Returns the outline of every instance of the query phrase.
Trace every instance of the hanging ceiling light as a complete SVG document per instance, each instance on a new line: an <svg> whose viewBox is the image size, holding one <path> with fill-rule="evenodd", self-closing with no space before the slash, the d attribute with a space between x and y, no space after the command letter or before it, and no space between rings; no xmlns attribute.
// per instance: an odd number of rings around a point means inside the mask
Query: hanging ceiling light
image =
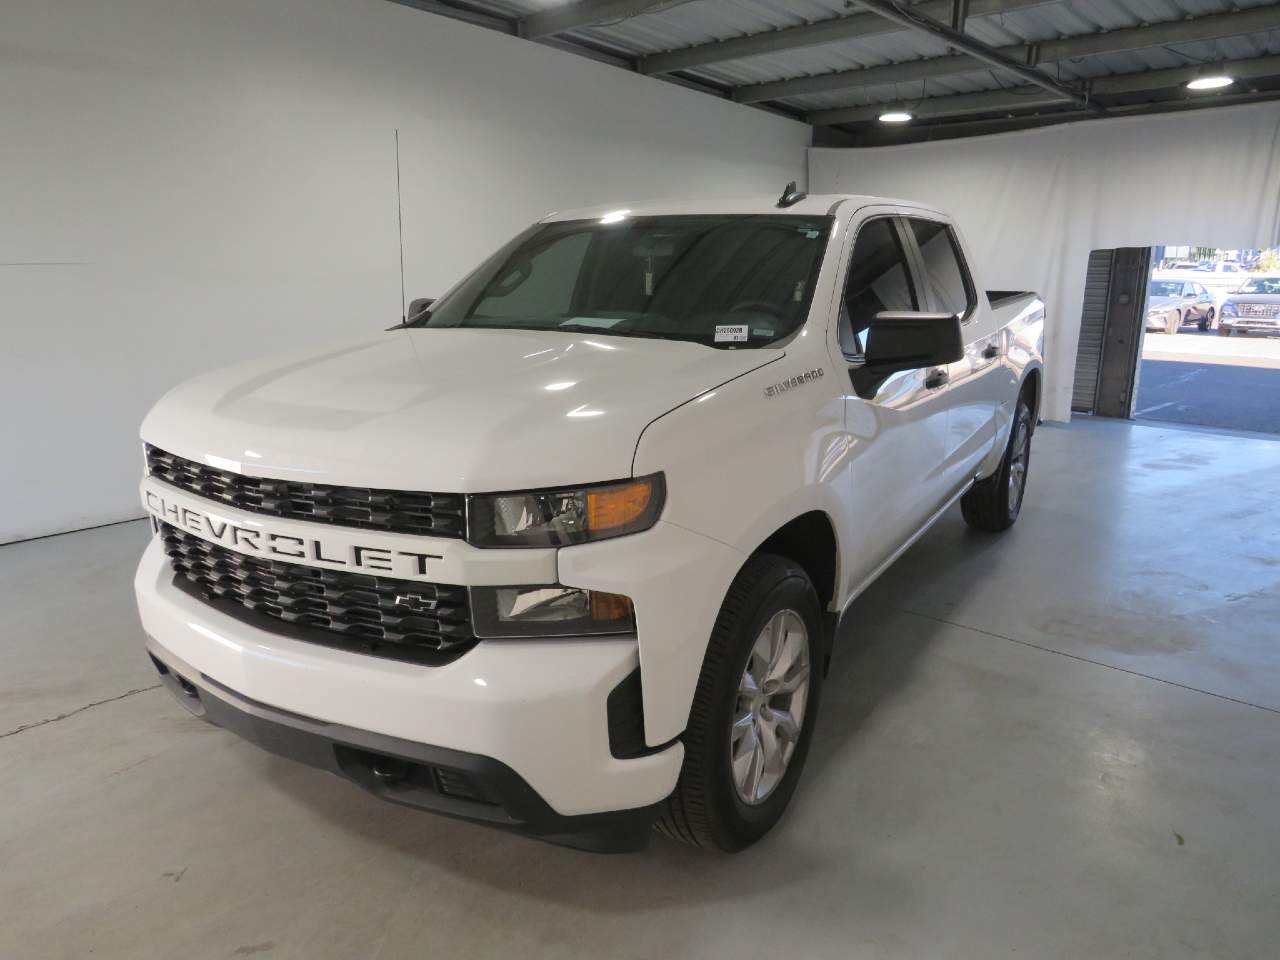
<svg viewBox="0 0 1280 960"><path fill-rule="evenodd" d="M878 119L883 123L894 124L907 123L911 121L914 117L912 113L905 111L888 111L880 115Z"/></svg>
<svg viewBox="0 0 1280 960"><path fill-rule="evenodd" d="M1225 74L1205 74L1192 79L1186 83L1186 89L1199 91L1220 89L1231 85L1235 82L1234 78Z"/></svg>

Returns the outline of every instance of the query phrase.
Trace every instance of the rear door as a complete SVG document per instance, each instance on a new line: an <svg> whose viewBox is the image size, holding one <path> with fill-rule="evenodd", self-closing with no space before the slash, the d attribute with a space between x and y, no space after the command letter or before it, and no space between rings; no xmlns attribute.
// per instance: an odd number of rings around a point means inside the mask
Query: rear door
<svg viewBox="0 0 1280 960"><path fill-rule="evenodd" d="M942 471L947 425L945 385L930 380L926 370L896 372L881 383L873 397L861 398L853 391L849 375L863 364L868 326L877 312L924 310L925 298L905 227L894 208L869 208L855 227L850 251L846 251L838 305L836 348L846 369L845 411L848 475L839 481L846 486L854 546L846 572L846 588L856 589L917 532L946 499L946 481Z"/></svg>
<svg viewBox="0 0 1280 960"><path fill-rule="evenodd" d="M946 379L948 419L945 435L944 470L948 492L955 493L970 481L994 442L996 430L996 410L1003 379L999 377L998 331L984 293L977 291L954 229L944 219L914 213L905 219L918 262L928 305L922 309L955 314L961 318L965 355L941 370Z"/></svg>

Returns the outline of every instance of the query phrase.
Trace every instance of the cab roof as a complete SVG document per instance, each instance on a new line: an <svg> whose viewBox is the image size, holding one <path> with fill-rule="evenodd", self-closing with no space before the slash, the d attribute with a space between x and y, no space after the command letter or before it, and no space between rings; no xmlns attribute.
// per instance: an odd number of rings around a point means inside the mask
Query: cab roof
<svg viewBox="0 0 1280 960"><path fill-rule="evenodd" d="M785 208L778 205L779 196L719 197L622 202L556 211L545 216L541 222L601 219L613 215L619 218L626 217L703 214L785 215L826 216L832 214L836 206L848 201L853 209L870 205L898 205L912 207L925 207L919 203L866 195L840 194L809 195Z"/></svg>

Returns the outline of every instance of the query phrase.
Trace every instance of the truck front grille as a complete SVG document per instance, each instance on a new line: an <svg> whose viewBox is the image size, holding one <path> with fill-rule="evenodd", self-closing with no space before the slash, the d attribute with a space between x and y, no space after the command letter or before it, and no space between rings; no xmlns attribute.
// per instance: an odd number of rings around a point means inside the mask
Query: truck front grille
<svg viewBox="0 0 1280 960"><path fill-rule="evenodd" d="M247 476L190 461L147 444L145 450L149 473L156 478L198 496L259 514L351 527L426 536L460 538L465 536L465 500L464 495L400 491L331 485Z"/></svg>
<svg viewBox="0 0 1280 960"><path fill-rule="evenodd" d="M331 570L241 554L192 535L167 524L160 524L160 535L180 586L233 615L271 618L284 629L265 623L258 624L299 639L389 658L425 663L448 662L474 646L466 588Z"/></svg>

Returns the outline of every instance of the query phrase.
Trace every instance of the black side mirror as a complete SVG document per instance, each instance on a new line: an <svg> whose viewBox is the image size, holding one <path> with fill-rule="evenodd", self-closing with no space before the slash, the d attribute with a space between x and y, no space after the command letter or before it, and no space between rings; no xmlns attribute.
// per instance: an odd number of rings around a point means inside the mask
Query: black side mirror
<svg viewBox="0 0 1280 960"><path fill-rule="evenodd" d="M858 395L865 398L873 396L883 381L895 372L945 365L962 359L964 355L963 338L960 317L954 313L903 312L877 312L868 329L864 364L851 371L851 380Z"/></svg>
<svg viewBox="0 0 1280 960"><path fill-rule="evenodd" d="M411 322L418 318L423 313L427 312L436 299L433 298L418 298L411 301L408 307L406 317L406 323Z"/></svg>

